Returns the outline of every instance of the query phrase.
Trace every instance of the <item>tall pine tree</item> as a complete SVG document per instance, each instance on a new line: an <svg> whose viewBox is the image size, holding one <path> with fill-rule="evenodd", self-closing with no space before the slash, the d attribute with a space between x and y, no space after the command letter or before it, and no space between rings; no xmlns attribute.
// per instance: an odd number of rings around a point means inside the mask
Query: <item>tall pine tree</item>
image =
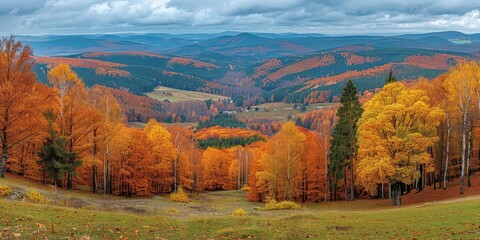
<svg viewBox="0 0 480 240"><path fill-rule="evenodd" d="M392 83L397 81L396 77L393 74L392 67L389 71L388 77L386 78L385 79L385 84L387 84Z"/></svg>
<svg viewBox="0 0 480 240"><path fill-rule="evenodd" d="M330 148L330 159L329 170L333 179L332 178L331 186L334 194L333 198L337 199L337 191L339 187L339 181L344 179L345 193L346 191L346 176L345 176L347 165L350 169L351 177L350 176L351 194L351 201L354 197L353 172L353 159L355 155L357 147L356 133L357 127L357 121L360 117L363 111L360 103L358 99L356 88L351 80L349 80L343 89L340 98L341 107L337 110L338 121L333 130Z"/></svg>

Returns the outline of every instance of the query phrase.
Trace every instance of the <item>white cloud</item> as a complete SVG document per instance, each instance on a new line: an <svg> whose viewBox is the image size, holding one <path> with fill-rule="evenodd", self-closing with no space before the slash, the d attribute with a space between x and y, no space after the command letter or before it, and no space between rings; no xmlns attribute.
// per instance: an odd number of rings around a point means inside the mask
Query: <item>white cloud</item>
<svg viewBox="0 0 480 240"><path fill-rule="evenodd" d="M99 14L108 14L111 10L111 8L107 2L106 2L99 4L95 4L90 7L88 11L92 13Z"/></svg>
<svg viewBox="0 0 480 240"><path fill-rule="evenodd" d="M5 35L11 34L68 33L144 31L168 32L175 30L186 32L237 30L242 31L298 31L340 34L345 33L385 33L399 31L408 32L436 30L462 30L471 32L480 31L480 0L406 0L402 1L394 0L379 1L375 0L262 0L67 0L14 0L0 4L0 20L2 24L0 32Z"/></svg>

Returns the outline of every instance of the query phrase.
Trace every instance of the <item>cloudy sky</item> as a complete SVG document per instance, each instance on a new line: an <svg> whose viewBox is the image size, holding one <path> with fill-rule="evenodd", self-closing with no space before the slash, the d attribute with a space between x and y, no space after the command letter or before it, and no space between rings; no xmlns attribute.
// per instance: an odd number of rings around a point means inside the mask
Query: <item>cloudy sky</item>
<svg viewBox="0 0 480 240"><path fill-rule="evenodd" d="M480 0L315 0L142 0L0 0L0 34L5 35L13 34L18 35L105 33L140 32L189 33L233 31L264 32L292 32L338 34L383 34L410 33L453 30L469 33L480 32Z"/></svg>

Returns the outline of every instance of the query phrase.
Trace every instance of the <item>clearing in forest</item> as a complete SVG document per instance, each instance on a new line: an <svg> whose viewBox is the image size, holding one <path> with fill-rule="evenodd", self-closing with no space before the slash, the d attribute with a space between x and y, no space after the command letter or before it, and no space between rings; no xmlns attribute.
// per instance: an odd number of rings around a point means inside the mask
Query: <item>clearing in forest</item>
<svg viewBox="0 0 480 240"><path fill-rule="evenodd" d="M160 86L155 88L153 92L145 93L149 97L155 99L159 101L163 101L167 100L171 102L194 101L204 101L210 99L215 100L224 99L228 99L229 97L218 95L208 93L192 91L182 90Z"/></svg>

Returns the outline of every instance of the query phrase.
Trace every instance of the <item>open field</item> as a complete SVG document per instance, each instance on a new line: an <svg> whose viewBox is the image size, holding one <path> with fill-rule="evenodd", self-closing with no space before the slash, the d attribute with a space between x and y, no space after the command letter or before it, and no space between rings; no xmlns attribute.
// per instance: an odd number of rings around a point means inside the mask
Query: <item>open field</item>
<svg viewBox="0 0 480 240"><path fill-rule="evenodd" d="M240 118L246 117L251 118L259 117L262 118L269 118L276 119L282 121L286 121L289 115L293 116L297 114L301 114L300 109L293 109L295 104L291 103L277 102L272 103L267 103L256 106L252 106L249 112L244 111L236 114ZM317 103L315 104L309 104L306 108L306 112L328 108L337 103ZM257 106L260 111L254 111Z"/></svg>
<svg viewBox="0 0 480 240"><path fill-rule="evenodd" d="M124 198L108 196L101 196L75 191L58 190L57 203L66 203L67 207L55 206L51 204L35 204L4 199L0 201L0 238L9 239L42 239L46 237L53 239L65 238L74 239L207 239L245 239L249 238L264 239L350 239L354 238L367 239L446 239L480 239L480 196L478 195L442 202L424 203L395 208L389 206L389 200L358 200L351 202L343 202L308 204L299 210L263 211L264 204L247 202L242 191L210 192L191 196L191 203L172 203L166 195L149 198ZM0 180L0 184L5 184L21 190L36 189L52 200L54 196L52 187L26 181L21 178L8 175L6 179ZM233 216L233 210L243 208L249 214L245 216Z"/></svg>
<svg viewBox="0 0 480 240"><path fill-rule="evenodd" d="M145 93L149 97L155 99L159 101L163 101L167 99L171 102L194 101L198 100L199 101L204 101L210 99L215 100L222 99L226 99L230 97L218 95L201 92L181 90L160 86L155 88L154 92Z"/></svg>

